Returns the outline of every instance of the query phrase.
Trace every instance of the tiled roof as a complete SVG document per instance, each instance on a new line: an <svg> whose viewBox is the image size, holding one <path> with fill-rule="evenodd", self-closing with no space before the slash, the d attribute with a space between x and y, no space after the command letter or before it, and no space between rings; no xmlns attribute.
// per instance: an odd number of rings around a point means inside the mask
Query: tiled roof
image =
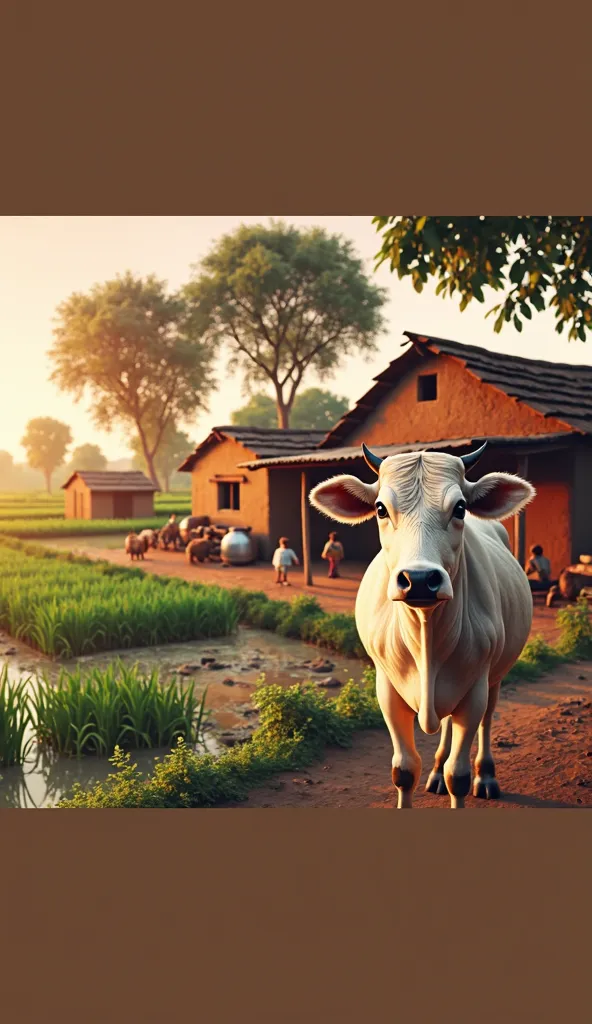
<svg viewBox="0 0 592 1024"><path fill-rule="evenodd" d="M77 476L93 491L135 491L154 492L158 489L142 471L90 471L78 470L72 474L62 487L66 489Z"/></svg>
<svg viewBox="0 0 592 1024"><path fill-rule="evenodd" d="M296 454L316 447L326 435L325 430L301 430L228 426L213 427L208 436L179 467L179 471L191 471L204 449L214 443L227 438L231 439L252 451L257 458Z"/></svg>
<svg viewBox="0 0 592 1024"><path fill-rule="evenodd" d="M465 448L469 451L478 447L487 439L492 447L511 447L525 454L534 450L565 447L574 440L574 434L568 431L561 433L551 433L526 436L499 436L447 439L396 445L372 445L372 451L381 457L418 451L431 450L450 452ZM281 456L239 463L238 467L253 470L268 468L311 464L318 465L352 461L363 458L361 445L330 448L323 448L288 456Z"/></svg>

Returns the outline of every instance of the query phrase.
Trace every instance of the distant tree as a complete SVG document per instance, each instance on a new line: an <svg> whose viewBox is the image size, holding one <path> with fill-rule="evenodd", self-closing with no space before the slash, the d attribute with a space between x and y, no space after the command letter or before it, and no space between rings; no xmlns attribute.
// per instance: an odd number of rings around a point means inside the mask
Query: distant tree
<svg viewBox="0 0 592 1024"><path fill-rule="evenodd" d="M74 449L68 464L68 472L72 473L78 470L88 470L101 471L106 469L107 465L107 460L103 453L98 445L88 443L79 446Z"/></svg>
<svg viewBox="0 0 592 1024"><path fill-rule="evenodd" d="M188 317L187 302L181 295L168 295L165 283L152 276L142 279L128 274L94 287L86 295L75 293L58 308L58 322L54 332L55 342L50 352L55 368L50 378L79 401L87 389L90 393L96 423L108 431L118 422L136 431L150 479L160 488L154 463L168 425L206 408L213 384L211 367L214 353L209 342L200 339L193 323Z"/></svg>
<svg viewBox="0 0 592 1024"><path fill-rule="evenodd" d="M384 323L381 311L387 293L369 280L349 241L314 227L305 231L273 221L268 226L240 227L233 233L221 238L202 262L184 293L193 304L195 321L204 337L216 343L227 343L232 353L229 370L242 369L247 394L260 384L271 384L275 395L278 426L288 428L294 402L304 375L310 370L327 379L344 356L352 352L372 353Z"/></svg>
<svg viewBox="0 0 592 1024"><path fill-rule="evenodd" d="M372 219L382 236L382 247L377 257L379 263L388 262L399 278L410 277L417 292L421 292L429 277L439 280L435 293L451 296L458 292L461 312L473 298L483 303L485 286L504 293L504 301L493 307L486 315L497 314L494 324L496 334L511 319L518 331L522 331L523 319L531 320L533 311L540 312L548 306L554 308L558 334L569 326L569 339L586 340L586 332L592 329L592 217L483 217L413 217L377 216Z"/></svg>
<svg viewBox="0 0 592 1024"><path fill-rule="evenodd" d="M15 467L13 457L9 452L0 449L0 491L4 490L5 491L10 489L11 487Z"/></svg>
<svg viewBox="0 0 592 1024"><path fill-rule="evenodd" d="M26 451L28 465L32 468L41 470L44 475L47 491L51 493L51 478L55 470L64 463L67 447L71 444L72 440L70 429L67 425L49 417L38 417L30 420L27 424L25 434L20 443Z"/></svg>
<svg viewBox="0 0 592 1024"><path fill-rule="evenodd" d="M329 431L348 410L349 404L347 399L338 397L329 391L312 387L296 396L292 409L291 426L295 429L316 429ZM270 428L277 427L276 405L270 397L262 393L254 394L247 404L231 414L232 425Z"/></svg>
<svg viewBox="0 0 592 1024"><path fill-rule="evenodd" d="M296 399L294 403L292 418L292 427L300 429L330 430L342 417L348 411L350 404L346 398L339 397L327 390L314 387L302 392Z"/></svg>
<svg viewBox="0 0 592 1024"><path fill-rule="evenodd" d="M195 446L190 440L188 434L177 429L174 424L169 423L165 431L154 462L156 472L163 482L165 491L169 491L171 479L181 462L194 450ZM138 437L133 437L131 441L131 448L134 455L133 463L134 467L143 471L147 470L146 461Z"/></svg>
<svg viewBox="0 0 592 1024"><path fill-rule="evenodd" d="M252 395L249 401L242 407L231 414L231 423L238 426L249 427L272 428L277 427L277 411L276 404L272 398L263 393L257 393Z"/></svg>

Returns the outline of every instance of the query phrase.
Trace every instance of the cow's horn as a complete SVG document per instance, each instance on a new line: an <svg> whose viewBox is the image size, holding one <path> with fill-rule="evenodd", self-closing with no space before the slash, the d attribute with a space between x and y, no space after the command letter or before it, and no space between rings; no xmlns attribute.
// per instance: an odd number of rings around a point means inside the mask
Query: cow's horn
<svg viewBox="0 0 592 1024"><path fill-rule="evenodd" d="M368 447L362 442L362 449L364 458L369 467L374 470L377 475L381 465L384 460L370 451Z"/></svg>
<svg viewBox="0 0 592 1024"><path fill-rule="evenodd" d="M472 452L460 457L466 470L471 467L474 466L481 457L487 447L488 442L486 440L481 447Z"/></svg>

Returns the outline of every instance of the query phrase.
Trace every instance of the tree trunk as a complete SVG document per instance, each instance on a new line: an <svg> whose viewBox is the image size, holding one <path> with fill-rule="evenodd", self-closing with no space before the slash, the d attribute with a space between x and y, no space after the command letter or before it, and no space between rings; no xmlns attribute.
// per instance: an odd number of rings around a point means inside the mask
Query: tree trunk
<svg viewBox="0 0 592 1024"><path fill-rule="evenodd" d="M156 488L160 491L161 489L154 465L154 452L149 452L146 436L140 422L136 422L139 437L149 477Z"/></svg>
<svg viewBox="0 0 592 1024"><path fill-rule="evenodd" d="M47 492L51 494L51 478L52 474L51 470L44 469L44 473L46 484L46 488Z"/></svg>
<svg viewBox="0 0 592 1024"><path fill-rule="evenodd" d="M291 406L285 403L279 393L277 396L276 403L278 422L278 427L281 429L289 429L289 423L291 410Z"/></svg>

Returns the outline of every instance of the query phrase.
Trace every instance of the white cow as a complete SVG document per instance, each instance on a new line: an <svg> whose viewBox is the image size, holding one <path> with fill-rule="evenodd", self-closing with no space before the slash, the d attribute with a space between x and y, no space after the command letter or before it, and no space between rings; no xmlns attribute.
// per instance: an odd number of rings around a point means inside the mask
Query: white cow
<svg viewBox="0 0 592 1024"><path fill-rule="evenodd" d="M361 641L375 665L377 695L393 744L392 779L398 790L398 808L410 808L422 767L414 742L415 716L424 733L436 733L443 722L441 739L426 789L431 792L450 795L452 809L462 807L471 787L470 749L478 729L478 740L473 795L492 799L500 796L490 744L491 724L501 681L520 655L532 624L532 597L526 575L511 552L506 531L499 521L515 514L535 496L534 488L523 479L506 473L490 473L474 483L465 479L465 470L476 463L487 444L465 457L423 452L380 458L362 446L366 461L379 476L375 484L367 484L350 475L338 475L315 487L309 496L312 505L335 521L352 525L377 517L381 549L364 574L357 596L355 614Z"/></svg>

